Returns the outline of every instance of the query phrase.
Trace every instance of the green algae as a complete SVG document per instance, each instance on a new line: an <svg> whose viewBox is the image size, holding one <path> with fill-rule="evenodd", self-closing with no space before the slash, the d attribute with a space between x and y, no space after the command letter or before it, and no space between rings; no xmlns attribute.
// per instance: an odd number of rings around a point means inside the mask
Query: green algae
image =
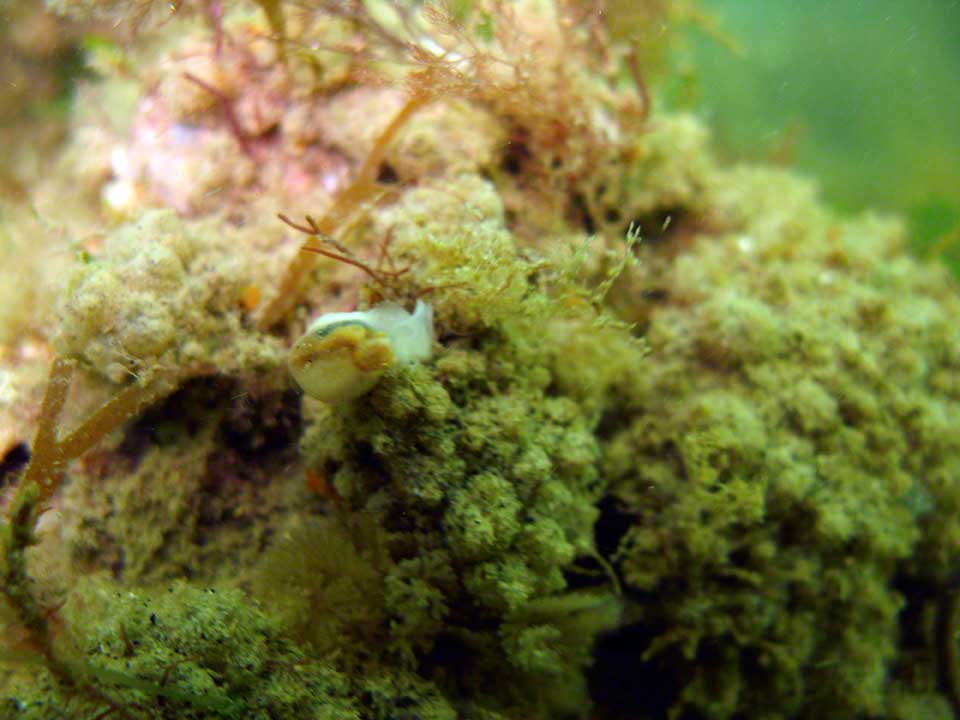
<svg viewBox="0 0 960 720"><path fill-rule="evenodd" d="M935 717L950 711L950 604L956 576L960 398L960 300L945 270L912 261L901 225L879 217L840 218L821 207L810 184L775 170L719 167L698 118L659 111L645 125L623 67L563 66L559 37L583 59L592 36L558 22L564 6L533 2L510 14L494 4L436 37L466 43L463 58L447 66L424 49L383 75L439 97L415 109L389 148L376 148L405 96L323 63L305 41L361 39L380 52L399 52L395 24L376 26L376 14L288 17L285 80L263 17L246 8L223 21L235 46L221 60L237 72L209 75L230 91L236 117L259 118L246 137L231 139L222 97L176 95L190 51L153 66L144 94L216 141L193 148L189 167L210 167L185 193L185 208L91 208L78 227L98 233L64 280L51 337L58 352L89 370L72 401L84 406L135 376L172 373L180 389L124 427L129 413L97 426L107 441L72 466L57 513L43 514L29 482L4 524L3 671L0 698L10 717L374 718L641 717ZM282 353L313 313L384 298L430 301L438 323L432 358L393 369L360 401L333 408L291 392ZM377 191L341 218L333 240L393 271L388 285L360 287L351 267L322 262L310 270L270 333L261 328L259 296L285 292L280 278L299 242L273 216L297 195L274 171L315 149L322 134L330 154L310 161L358 165L372 151L385 157ZM184 6L181 21L202 37L183 41L199 57L211 50L210 32ZM304 213L337 208L335 195L312 186L303 195ZM498 77L488 63L494 49L536 77ZM10 320L2 335L10 343L39 330L31 319ZM144 203L163 205L163 193L142 178L130 181ZM272 152L255 179L243 143ZM58 419L41 413L39 439L63 436ZM540 65L521 64L538 41L546 48ZM235 165L204 165L232 146ZM382 58L361 53L351 59L374 69ZM549 95L541 108L523 105L539 92Z"/></svg>

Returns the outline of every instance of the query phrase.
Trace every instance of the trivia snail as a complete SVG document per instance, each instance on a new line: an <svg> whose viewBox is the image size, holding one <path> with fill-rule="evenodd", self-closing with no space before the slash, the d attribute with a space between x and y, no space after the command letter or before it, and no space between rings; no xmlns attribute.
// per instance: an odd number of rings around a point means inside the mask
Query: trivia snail
<svg viewBox="0 0 960 720"><path fill-rule="evenodd" d="M412 314L394 302L384 302L364 311L327 313L316 319L291 349L288 364L292 376L307 395L330 404L339 404L358 398L371 390L386 371L394 365L425 360L430 357L433 339L433 308L419 299Z"/></svg>

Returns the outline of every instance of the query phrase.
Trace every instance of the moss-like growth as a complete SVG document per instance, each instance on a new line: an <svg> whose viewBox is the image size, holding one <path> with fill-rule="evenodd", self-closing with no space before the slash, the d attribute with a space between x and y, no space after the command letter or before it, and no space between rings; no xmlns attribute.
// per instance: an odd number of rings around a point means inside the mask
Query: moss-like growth
<svg viewBox="0 0 960 720"><path fill-rule="evenodd" d="M70 640L84 666L83 675L121 708L129 708L139 717L299 718L303 717L346 718L356 717L346 679L325 665L310 661L292 646L277 639L270 621L238 590L193 587L180 583L153 591L111 592L95 581L75 592L63 615L76 634Z"/></svg>
<svg viewBox="0 0 960 720"><path fill-rule="evenodd" d="M960 478L960 302L945 273L909 260L897 224L872 217L841 221L818 205L812 184L760 168L718 168L699 120L654 111L638 49L613 41L591 4L542 0L458 3L284 2L173 4L64 0L57 8L141 27L136 51L114 48L96 64L110 79L81 94L70 146L36 189L44 225L35 250L6 230L16 254L60 255L63 234L81 251L66 280L54 332L20 303L0 319L0 339L18 346L0 359L27 368L58 352L27 471L18 479L0 531L3 583L0 707L13 717L359 718L886 717L939 716L960 706L957 634ZM297 395L283 357L312 314L383 302L431 304L437 329L429 358L392 367L369 393L334 407ZM58 430L61 409L87 404L105 381L130 384L67 433ZM625 37L648 37L669 3L654 3ZM97 387L67 384L76 363L89 369ZM26 391L2 417L33 417ZM98 102L134 87L137 102ZM180 389L148 412L143 406L176 387ZM163 16L159 41L145 34Z"/></svg>
<svg viewBox="0 0 960 720"><path fill-rule="evenodd" d="M898 644L898 616L906 601L893 585L902 573L930 578L956 573L952 550L954 483L942 481L957 463L956 423L960 420L960 396L942 389L958 371L954 322L960 304L944 270L919 268L905 258L897 226L870 218L841 224L815 208L804 187L774 173L727 174L730 184L715 191L729 207L752 208L735 220L736 230L718 237L700 237L674 258L669 243L683 241L677 233L644 253L639 282L667 289L649 313L650 372L633 388L646 411L605 445L606 467L614 480L613 495L633 520L620 541L617 559L628 587L640 594L636 617L656 636L637 655L648 661L672 656L691 664L692 680L684 686L677 705L722 718L776 706L778 717L885 713L889 672ZM774 187L777 200L763 200Z"/></svg>
<svg viewBox="0 0 960 720"><path fill-rule="evenodd" d="M252 335L244 328L242 294L254 277L248 261L232 250L229 237L212 224L204 228L188 228L169 211L146 212L140 220L121 227L107 238L100 258L90 257L77 266L68 280L60 313L62 319L56 348L64 355L82 358L96 371L117 383L144 372L164 369L184 377L243 368L266 368L278 366L280 348ZM104 328L113 328L113 333L104 334Z"/></svg>
<svg viewBox="0 0 960 720"><path fill-rule="evenodd" d="M355 518L354 527L316 522L283 532L263 557L254 578L253 592L288 633L317 653L336 656L351 667L373 652L376 643L382 640L386 621L384 577L391 563L381 533L365 516Z"/></svg>
<svg viewBox="0 0 960 720"><path fill-rule="evenodd" d="M585 702L583 674L595 634L615 624L617 602L600 591L595 600L581 603L569 594L571 577L610 588L594 559L593 526L604 483L598 472L600 449L593 431L599 415L591 410L607 403L611 384L608 368L596 367L594 384L573 388L573 372L561 383L561 368L576 367L591 355L573 357L572 349L610 340L633 358L634 373L640 371L641 350L623 327L604 326L589 305L566 305L563 298L577 286L568 268L547 261L518 258L489 186L466 177L461 185L474 201L465 207L456 200L459 191L412 190L390 215L397 253L418 252L416 279L438 285L433 297L440 322L462 337L448 339L433 362L396 368L361 402L335 409L319 409L302 442L305 462L330 480L345 514L383 528L390 560L371 563L369 543L357 542L329 557L344 541L332 536L314 558L278 557L288 567L292 598L319 597L312 603L318 627L350 611L349 597L367 586L380 595L381 609L367 615L367 622L380 620L385 662L413 668L430 667L439 654L456 653L462 667L458 682L474 686L472 696L490 701L483 677L493 672L490 653L519 673L510 680L521 706L559 709ZM337 575L321 580L349 557L356 563L340 575L355 588L337 601ZM473 221L452 234L448 222L465 212ZM363 578L376 566L382 578L380 588ZM579 632L571 631L571 616L586 617ZM525 685L542 688L520 700ZM549 700L564 685L566 700ZM574 332L583 337L582 346L570 341ZM443 222L446 233L433 232Z"/></svg>

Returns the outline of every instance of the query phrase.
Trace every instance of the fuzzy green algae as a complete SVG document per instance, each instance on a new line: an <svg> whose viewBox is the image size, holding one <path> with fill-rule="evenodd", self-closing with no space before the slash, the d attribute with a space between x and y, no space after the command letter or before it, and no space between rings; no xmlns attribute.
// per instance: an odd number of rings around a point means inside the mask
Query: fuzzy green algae
<svg viewBox="0 0 960 720"><path fill-rule="evenodd" d="M642 63L656 64L655 29L687 12L656 3L630 17L643 48L633 51L576 4L533 1L397 11L391 4L236 4L221 19L204 3L144 4L58 2L73 28L105 35L90 58L100 77L80 86L64 143L46 159L52 175L25 161L15 169L33 204L6 199L0 215L3 258L24 257L24 277L4 288L1 416L8 482L0 540L0 714L12 718L689 718L949 718L960 709L957 566L960 537L960 297L946 269L911 259L901 222L874 215L842 218L821 205L812 185L784 171L718 164L702 121L653 106ZM432 304L437 333L429 360L394 367L361 399L333 407L299 394L285 370L285 352L315 314L386 301ZM57 261L57 283L45 282L41 262L48 254ZM36 424L32 465L16 466ZM104 104L126 109L105 121L95 110Z"/></svg>
<svg viewBox="0 0 960 720"><path fill-rule="evenodd" d="M649 598L637 610L639 621L664 630L641 655L645 662L666 655L688 664L694 680L682 691L687 701L716 717L728 717L743 706L745 695L760 694L784 716L883 714L888 704L892 670L905 661L898 649L905 606L913 600L898 590L905 584L947 582L954 552L942 524L954 525L958 439L957 373L956 292L944 268L919 268L902 256L902 234L896 225L869 217L841 224L814 206L804 186L779 173L736 171L723 191L725 204L738 192L749 193L750 204L734 231L700 243L680 257L666 259L652 246L641 276L670 293L648 312L646 334L655 362L635 388L645 411L612 439L604 460L614 477L612 495L632 520L616 551L626 584Z"/></svg>

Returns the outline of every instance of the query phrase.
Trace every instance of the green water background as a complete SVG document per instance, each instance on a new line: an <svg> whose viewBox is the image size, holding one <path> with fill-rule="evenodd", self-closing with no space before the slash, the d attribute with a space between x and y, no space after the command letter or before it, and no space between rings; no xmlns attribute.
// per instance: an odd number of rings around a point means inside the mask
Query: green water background
<svg viewBox="0 0 960 720"><path fill-rule="evenodd" d="M689 103L706 116L727 158L761 161L777 160L819 180L825 200L843 210L877 209L903 213L909 218L912 245L919 256L943 258L960 278L960 0L803 0L764 0L704 0L699 4L736 49L692 23L686 51L692 70L673 90L676 101Z"/></svg>

